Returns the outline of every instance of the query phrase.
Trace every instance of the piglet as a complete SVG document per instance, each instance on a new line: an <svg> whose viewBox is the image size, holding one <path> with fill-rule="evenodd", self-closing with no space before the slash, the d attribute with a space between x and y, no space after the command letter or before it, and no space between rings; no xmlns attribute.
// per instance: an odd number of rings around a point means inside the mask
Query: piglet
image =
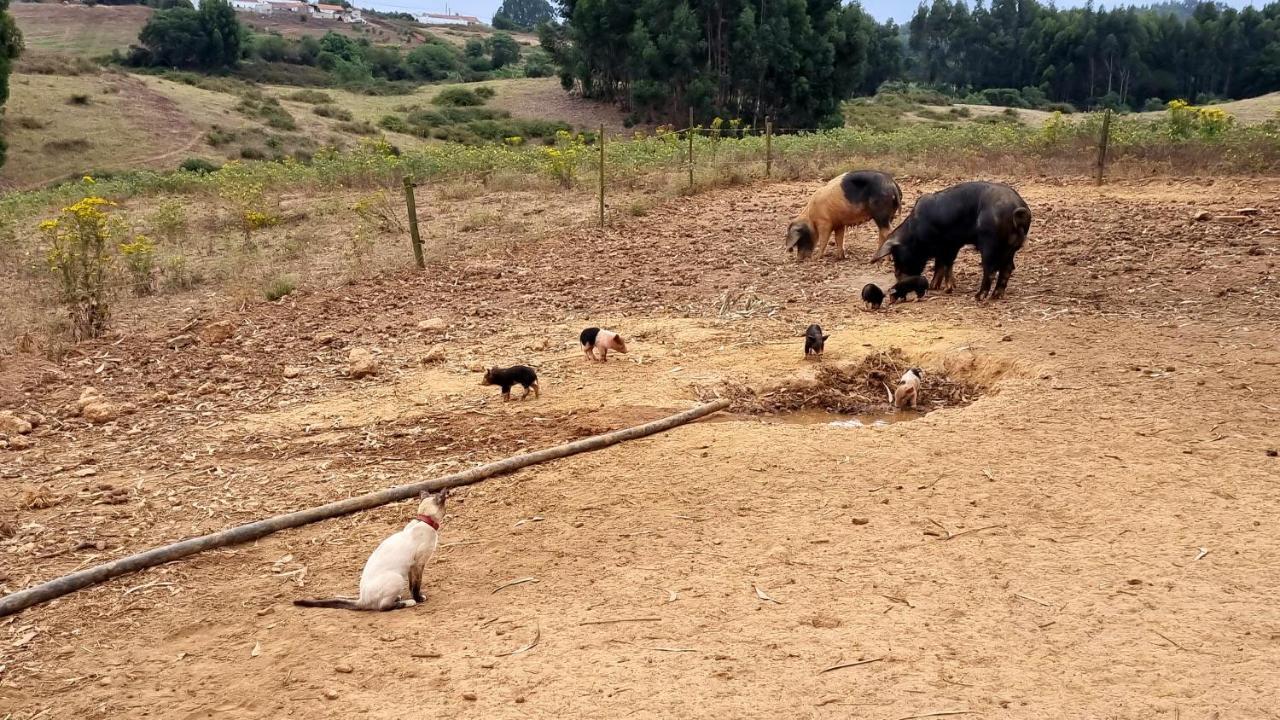
<svg viewBox="0 0 1280 720"><path fill-rule="evenodd" d="M824 350L825 341L828 339L829 335L824 335L820 326L816 324L811 324L807 329L805 335L805 356L812 354L817 355L821 355Z"/></svg>
<svg viewBox="0 0 1280 720"><path fill-rule="evenodd" d="M628 352L623 338L614 332L596 327L590 327L583 330L579 337L584 353L589 361L607 362L607 354L611 350L624 354Z"/></svg>

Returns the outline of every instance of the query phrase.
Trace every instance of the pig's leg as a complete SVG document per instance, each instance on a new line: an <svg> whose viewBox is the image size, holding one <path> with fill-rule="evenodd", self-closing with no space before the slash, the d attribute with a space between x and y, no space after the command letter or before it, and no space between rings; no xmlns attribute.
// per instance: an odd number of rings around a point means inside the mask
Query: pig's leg
<svg viewBox="0 0 1280 720"><path fill-rule="evenodd" d="M839 261L845 259L844 244L844 240L846 228L845 226L841 226L834 230L836 251L836 257Z"/></svg>
<svg viewBox="0 0 1280 720"><path fill-rule="evenodd" d="M528 394L529 396L530 390L530 386L524 386L524 391L520 399L523 400L527 399Z"/></svg>
<svg viewBox="0 0 1280 720"><path fill-rule="evenodd" d="M532 386L536 399L540 397L540 388L538 382L535 380Z"/></svg>
<svg viewBox="0 0 1280 720"><path fill-rule="evenodd" d="M988 256L984 256L982 261L983 275L980 288L976 295L976 299L981 301L987 298L990 293L993 281L1000 266L994 258Z"/></svg>
<svg viewBox="0 0 1280 720"><path fill-rule="evenodd" d="M816 226L818 236L815 245L816 252L815 259L820 259L824 256L826 248L830 238L832 228L828 225L823 223L817 223Z"/></svg>
<svg viewBox="0 0 1280 720"><path fill-rule="evenodd" d="M994 291L991 296L992 300L1000 299L1004 296L1007 286L1014 268L1014 263L1012 254L1004 267L1000 271L998 275Z"/></svg>
<svg viewBox="0 0 1280 720"><path fill-rule="evenodd" d="M601 351L600 362L607 362L608 346L601 346Z"/></svg>
<svg viewBox="0 0 1280 720"><path fill-rule="evenodd" d="M502 396L504 402L509 402L511 399L510 392L510 388L503 388Z"/></svg>
<svg viewBox="0 0 1280 720"><path fill-rule="evenodd" d="M583 346L584 353L590 363L596 360L594 352L593 346L587 345Z"/></svg>

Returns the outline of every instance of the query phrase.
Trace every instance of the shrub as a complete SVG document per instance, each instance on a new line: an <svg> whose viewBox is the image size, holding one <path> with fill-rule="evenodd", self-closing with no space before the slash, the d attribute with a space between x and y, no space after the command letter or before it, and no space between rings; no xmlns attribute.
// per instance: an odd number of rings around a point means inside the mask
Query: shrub
<svg viewBox="0 0 1280 720"><path fill-rule="evenodd" d="M479 106L485 104L485 99L476 92L467 88L456 86L449 86L440 91L431 101L434 105L450 107L470 107Z"/></svg>
<svg viewBox="0 0 1280 720"><path fill-rule="evenodd" d="M1166 109L1166 104L1162 99L1155 97L1147 99L1141 109L1145 112L1158 112Z"/></svg>
<svg viewBox="0 0 1280 720"><path fill-rule="evenodd" d="M73 94L68 98L67 103L71 105L88 106L91 102L89 94Z"/></svg>
<svg viewBox="0 0 1280 720"><path fill-rule="evenodd" d="M45 152L52 153L59 153L82 152L92 147L92 143L86 139L80 138L73 138L75 139L53 140L44 143L43 148Z"/></svg>
<svg viewBox="0 0 1280 720"><path fill-rule="evenodd" d="M60 301L68 310L76 340L98 337L107 329L110 316L108 300L108 277L113 264L109 250L114 240L123 234L123 223L107 211L115 204L100 197L89 196L62 210L59 217L43 221L39 227L48 240L47 263L57 280Z"/></svg>
<svg viewBox="0 0 1280 720"><path fill-rule="evenodd" d="M239 150L239 155L242 159L249 160L264 160L268 157L265 152L259 148L252 146L244 146Z"/></svg>
<svg viewBox="0 0 1280 720"><path fill-rule="evenodd" d="M161 288L167 291L178 291L191 289L204 281L203 276L189 268L185 256L181 255L173 255L164 260L160 273Z"/></svg>
<svg viewBox="0 0 1280 720"><path fill-rule="evenodd" d="M179 170L199 174L206 174L216 172L220 166L206 159L197 157L185 159L179 166Z"/></svg>
<svg viewBox="0 0 1280 720"><path fill-rule="evenodd" d="M981 95L987 100L986 104L1011 107L1016 108L1023 108L1028 107L1028 104L1019 90L1011 88L989 88L981 91Z"/></svg>
<svg viewBox="0 0 1280 720"><path fill-rule="evenodd" d="M318 105L313 107L312 112L318 116L335 119L343 121L350 121L353 117L351 112L335 105Z"/></svg>
<svg viewBox="0 0 1280 720"><path fill-rule="evenodd" d="M377 134L377 129L365 119L357 122L344 122L338 123L336 127L339 131L359 135L372 135Z"/></svg>
<svg viewBox="0 0 1280 720"><path fill-rule="evenodd" d="M47 127L48 123L39 119L28 116L19 116L15 121L18 126L24 129L37 130Z"/></svg>
<svg viewBox="0 0 1280 720"><path fill-rule="evenodd" d="M150 223L154 234L167 243L181 245L188 228L188 220L186 214L186 207L182 202L175 200L166 200L160 204L150 217Z"/></svg>
<svg viewBox="0 0 1280 720"><path fill-rule="evenodd" d="M1056 112L1064 114L1073 114L1077 112L1077 108L1070 103L1066 102L1047 103L1044 108L1047 111L1052 112Z"/></svg>
<svg viewBox="0 0 1280 720"><path fill-rule="evenodd" d="M307 89L295 92L287 96L286 99L315 105L331 104L333 100L329 94L321 91Z"/></svg>
<svg viewBox="0 0 1280 720"><path fill-rule="evenodd" d="M274 277L266 283L263 289L264 295L268 301L276 301L291 294L296 290L297 284L297 280L294 276L288 275Z"/></svg>
<svg viewBox="0 0 1280 720"><path fill-rule="evenodd" d="M408 122L399 116L393 115L385 115L379 121L379 126L388 131L406 134L411 134L413 131Z"/></svg>
<svg viewBox="0 0 1280 720"><path fill-rule="evenodd" d="M487 100L492 99L496 94L496 90L490 86L481 86L474 89L474 94L480 98Z"/></svg>
<svg viewBox="0 0 1280 720"><path fill-rule="evenodd" d="M130 277L132 287L135 295L142 296L151 295L154 291L155 245L150 239L143 235L136 235L132 241L120 243L119 250Z"/></svg>
<svg viewBox="0 0 1280 720"><path fill-rule="evenodd" d="M219 147L232 142L236 139L237 135L234 131L225 130L215 125L206 135L206 141L213 147Z"/></svg>

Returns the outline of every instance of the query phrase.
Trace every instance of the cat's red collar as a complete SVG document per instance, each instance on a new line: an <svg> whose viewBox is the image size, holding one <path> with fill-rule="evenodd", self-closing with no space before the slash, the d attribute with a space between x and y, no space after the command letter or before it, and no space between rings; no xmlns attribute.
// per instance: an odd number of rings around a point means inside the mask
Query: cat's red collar
<svg viewBox="0 0 1280 720"><path fill-rule="evenodd" d="M426 524L436 531L439 531L439 523L432 517L420 514L415 516L415 519Z"/></svg>

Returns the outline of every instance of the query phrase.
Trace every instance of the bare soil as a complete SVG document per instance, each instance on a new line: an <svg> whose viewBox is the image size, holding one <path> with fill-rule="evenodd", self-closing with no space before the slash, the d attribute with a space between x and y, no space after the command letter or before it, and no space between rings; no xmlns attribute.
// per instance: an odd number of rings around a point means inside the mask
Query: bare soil
<svg viewBox="0 0 1280 720"><path fill-rule="evenodd" d="M782 230L818 183L758 184L671 201L600 231L578 227L428 269L199 317L177 306L79 349L57 367L24 355L0 358L0 408L44 414L27 450L0 450L0 590L7 592L166 542L667 415L720 388L804 383L893 348L925 370L976 390L966 403L933 401L918 420L853 429L739 413L489 481L453 495L423 606L381 615L293 608L292 598L352 593L367 553L412 514L407 503L299 529L119 579L0 621L0 717L403 717L429 712L472 718L555 717L1275 717L1280 695L1280 541L1271 529L1280 507L1280 426L1280 302L1276 181L1224 178L1092 185L1053 178L1018 183L1036 217L1005 302L976 304L977 257L960 255L957 293L867 313L856 297L865 281L889 282L887 268L865 265L876 235L870 227L850 232L855 259L797 264L781 255ZM474 370L519 361L539 367L542 399L504 405ZM588 365L575 343L579 329L598 323L625 334L631 354ZM129 411L113 423L91 425L68 410L87 384ZM382 372L358 381L343 376L352 347L378 350ZM170 350L168 340L228 320L234 337ZM803 359L801 333L813 321L832 334L821 361ZM903 177L907 205L945 182ZM1234 220L1193 221L1199 209L1226 217L1247 206L1261 212ZM445 338L417 330L431 316L450 323ZM448 358L424 367L418 359L439 342Z"/></svg>

